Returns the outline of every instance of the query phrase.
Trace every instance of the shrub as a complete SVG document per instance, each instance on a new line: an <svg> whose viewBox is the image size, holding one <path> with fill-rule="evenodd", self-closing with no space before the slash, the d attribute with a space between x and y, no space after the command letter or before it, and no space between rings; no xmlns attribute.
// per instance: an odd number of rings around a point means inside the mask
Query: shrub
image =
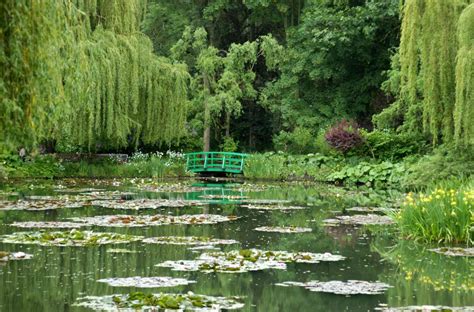
<svg viewBox="0 0 474 312"><path fill-rule="evenodd" d="M425 153L428 149L427 140L420 135L405 133L396 133L392 131L384 130L376 130L369 132L361 130L364 142L365 143L358 148L358 154L363 155L370 156L377 159L388 160L394 161L395 160L400 160L405 157Z"/></svg>
<svg viewBox="0 0 474 312"><path fill-rule="evenodd" d="M265 153L267 154L253 154L246 158L245 162L244 173L245 177L255 179L272 179L276 180L285 178L284 174L285 172L285 163L286 159L283 154Z"/></svg>
<svg viewBox="0 0 474 312"><path fill-rule="evenodd" d="M328 180L332 182L337 182L345 184L364 184L377 187L394 186L398 186L403 173L405 170L404 165L399 163L393 163L387 161L380 163L375 163L361 162L355 165L348 164L339 170L332 173L328 176Z"/></svg>
<svg viewBox="0 0 474 312"><path fill-rule="evenodd" d="M456 150L448 147L440 147L431 154L423 156L422 158L416 158L412 160L408 159L405 162L408 170L405 173L401 182L403 187L409 189L415 189L424 188L430 185L435 181L439 181L449 179L453 177L468 179L474 175L474 153L467 151Z"/></svg>
<svg viewBox="0 0 474 312"><path fill-rule="evenodd" d="M225 138L224 136L224 141L220 146L220 150L224 152L236 152L238 149L238 144L239 142L234 140L232 137L226 136Z"/></svg>
<svg viewBox="0 0 474 312"><path fill-rule="evenodd" d="M276 150L282 151L294 154L306 154L315 151L315 139L313 135L309 129L301 127L297 127L291 132L281 131L278 135L274 137L273 142Z"/></svg>
<svg viewBox="0 0 474 312"><path fill-rule="evenodd" d="M358 127L357 123L343 119L342 121L328 130L325 135L325 138L329 145L338 151L343 153L347 153L349 151L362 144L363 140Z"/></svg>
<svg viewBox="0 0 474 312"><path fill-rule="evenodd" d="M428 242L465 243L471 246L474 242L474 237L472 237L471 229L474 225L474 188L471 183L471 186L456 190L454 189L438 188L426 194L415 195L411 193L408 194L399 212L393 215L394 219L399 226L401 235L405 238L425 241Z"/></svg>

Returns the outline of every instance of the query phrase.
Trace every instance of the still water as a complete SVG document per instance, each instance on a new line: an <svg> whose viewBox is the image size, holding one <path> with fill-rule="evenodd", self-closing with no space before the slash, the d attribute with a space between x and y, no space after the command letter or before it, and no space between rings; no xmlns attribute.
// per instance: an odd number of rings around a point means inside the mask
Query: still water
<svg viewBox="0 0 474 312"><path fill-rule="evenodd" d="M210 225L166 225L142 227L88 227L93 231L123 233L148 237L167 236L201 236L237 240L239 245L219 246L222 250L257 248L267 250L301 251L342 255L347 259L337 262L321 262L317 264L289 263L286 270L267 270L235 274L221 273L180 272L154 265L167 260L195 259L201 251L190 250L188 246L147 244L136 242L124 244L81 247L50 247L0 242L0 251L21 251L34 255L31 260L0 262L0 311L90 311L74 305L80 297L130 293L132 291L179 293L193 292L197 294L217 296L238 296L245 306L240 311L373 311L377 308L411 306L415 305L474 306L474 274L473 261L466 257L449 257L429 252L427 247L394 239L389 226L364 228L347 225L332 227L324 226L322 220L346 212L345 209L356 206L396 207L401 195L395 192L364 190L355 191L315 184L206 184L190 181L169 181L161 183L137 180L112 181L82 180L65 180L61 181L24 181L1 186L1 199L10 201L20 199L37 200L47 196L55 198L66 195L88 194L99 191L116 191L122 200L141 198L160 198L205 201L203 206L127 210L98 207L89 202L82 207L33 211L0 209L0 235L29 230L10 226L13 222L36 221L67 221L67 218L115 214L141 215L168 214L173 215L196 214L238 215L238 220ZM392 286L382 294L345 296L310 291L301 287L282 287L274 284L286 281L308 282L312 280L322 281L347 280L379 281ZM105 277L156 276L182 277L197 282L186 286L141 289L130 287L112 287L96 281ZM307 208L299 210L261 210L245 208L243 204L257 200L285 201L280 205L299 205ZM294 226L312 228L310 233L271 233L254 231L259 226ZM124 248L134 253L112 253L107 250Z"/></svg>

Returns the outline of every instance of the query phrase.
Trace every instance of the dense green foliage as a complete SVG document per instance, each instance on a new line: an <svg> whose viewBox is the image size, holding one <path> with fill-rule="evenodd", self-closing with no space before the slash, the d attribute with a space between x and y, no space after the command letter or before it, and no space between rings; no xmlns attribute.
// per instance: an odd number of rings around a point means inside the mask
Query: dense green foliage
<svg viewBox="0 0 474 312"><path fill-rule="evenodd" d="M0 66L6 69L0 77L1 102L0 115L1 143L10 149L20 146L32 147L43 140L57 141L61 144L89 150L103 150L136 146L139 142L146 144L169 143L183 135L187 103L186 94L187 72L183 66L172 65L167 61L154 55L150 40L139 32L138 26L144 15L145 6L141 0L123 2L119 1L44 1L40 2L22 1L5 1L0 6L1 23L0 28Z"/></svg>
<svg viewBox="0 0 474 312"><path fill-rule="evenodd" d="M393 215L399 226L401 235L406 238L429 241L440 242L473 244L472 229L474 222L472 218L472 213L474 202L474 193L473 188L466 185L465 187L445 188L438 188L426 194L421 193L415 196L411 193L407 195L400 211Z"/></svg>
<svg viewBox="0 0 474 312"><path fill-rule="evenodd" d="M400 47L397 54L392 57L392 68L389 72L390 79L385 84L386 89L396 95L397 99L395 103L374 119L378 126L382 128L403 126L402 130L412 133L424 133L429 134L434 144L441 142L451 142L454 137L457 145L472 146L472 124L466 120L472 120L472 78L473 74L472 65L472 5L467 5L473 1L465 0L442 1L438 0L406 0L403 5L403 14Z"/></svg>

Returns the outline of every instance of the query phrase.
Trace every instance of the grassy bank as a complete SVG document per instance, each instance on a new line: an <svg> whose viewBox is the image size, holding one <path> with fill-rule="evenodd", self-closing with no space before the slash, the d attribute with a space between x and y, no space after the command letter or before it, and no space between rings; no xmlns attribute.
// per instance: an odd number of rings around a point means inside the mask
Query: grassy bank
<svg viewBox="0 0 474 312"><path fill-rule="evenodd" d="M23 160L16 156L4 157L0 169L0 177L4 179L15 178L65 178L69 177L80 178L153 178L182 177L191 175L186 170L184 154L171 152L165 153L156 153L148 154L136 153L125 162L122 162L112 157L95 161L64 161L52 155L43 155L32 158L27 158Z"/></svg>
<svg viewBox="0 0 474 312"><path fill-rule="evenodd" d="M454 177L466 180L474 175L474 156L467 153L448 152L444 149L440 148L427 155L411 155L403 158L393 159L383 159L352 155L346 156L335 154L324 155L319 153L303 155L291 155L283 153L276 153L252 154L247 158L244 173L245 177L249 179L287 180L304 179L349 186L364 185L380 188L396 188L408 190L426 189L435 181L443 181Z"/></svg>

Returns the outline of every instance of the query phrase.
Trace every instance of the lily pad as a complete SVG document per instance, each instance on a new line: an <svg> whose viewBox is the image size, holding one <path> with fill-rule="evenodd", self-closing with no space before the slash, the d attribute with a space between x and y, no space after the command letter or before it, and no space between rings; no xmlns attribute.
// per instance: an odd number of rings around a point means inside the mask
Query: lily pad
<svg viewBox="0 0 474 312"><path fill-rule="evenodd" d="M278 283L275 285L282 286L298 286L303 287L311 291L318 292L330 293L342 295L358 295L356 294L373 295L382 294L391 286L385 283L377 282L373 282L354 280L350 280L346 282L340 281L331 281L327 282L311 281L305 283L288 281L289 282Z"/></svg>
<svg viewBox="0 0 474 312"><path fill-rule="evenodd" d="M92 205L106 208L121 209L139 210L140 209L150 209L163 208L165 207L170 208L174 208L190 206L196 206L205 205L206 203L202 201L186 200L180 200L158 199L135 199L133 200L100 200L92 201Z"/></svg>
<svg viewBox="0 0 474 312"><path fill-rule="evenodd" d="M311 228L295 227L294 226L282 227L262 226L263 227L258 227L253 230L264 232L268 232L287 233L298 233L311 232L312 230Z"/></svg>
<svg viewBox="0 0 474 312"><path fill-rule="evenodd" d="M298 206L292 206L272 205L259 205L248 204L244 205L241 205L241 207L257 210L274 210L278 211L295 210L301 210L306 209L306 207Z"/></svg>
<svg viewBox="0 0 474 312"><path fill-rule="evenodd" d="M144 237L112 233L106 233L87 231L79 231L75 229L69 231L49 231L27 232L18 232L0 237L1 241L5 243L22 244L35 244L43 246L91 246L107 244L113 244L128 243L141 240Z"/></svg>
<svg viewBox="0 0 474 312"><path fill-rule="evenodd" d="M366 213L375 212L386 212L393 211L395 210L391 208L377 207L352 207L346 209L347 211L356 212L368 212Z"/></svg>
<svg viewBox="0 0 474 312"><path fill-rule="evenodd" d="M290 201L288 200L269 199L268 199L247 199L243 202L245 202L245 204L264 205L273 205L277 204L290 203Z"/></svg>
<svg viewBox="0 0 474 312"><path fill-rule="evenodd" d="M239 218L235 216L227 216L208 214L194 214L190 215L186 214L186 215L175 216L167 215L141 215L137 216L127 215L112 215L88 217L81 217L71 218L72 221L81 222L91 225L110 227L133 227L156 226L160 225L183 224L195 225L200 224L216 224L222 222L232 221Z"/></svg>
<svg viewBox="0 0 474 312"><path fill-rule="evenodd" d="M450 247L440 247L442 248L428 249L431 251L448 256L455 256L470 257L474 257L474 248L470 248Z"/></svg>
<svg viewBox="0 0 474 312"><path fill-rule="evenodd" d="M52 200L29 200L7 201L0 201L0 210L18 210L39 211L50 210L62 208L76 208L84 206L82 202L72 201L60 199L56 199Z"/></svg>
<svg viewBox="0 0 474 312"><path fill-rule="evenodd" d="M112 249L107 249L107 253L113 253L122 254L126 254L130 253L130 254L134 253L138 253L138 251L132 250L121 248L110 248Z"/></svg>
<svg viewBox="0 0 474 312"><path fill-rule="evenodd" d="M247 199L248 197L249 196L235 195L201 195L200 198L209 199L230 199L234 200Z"/></svg>
<svg viewBox="0 0 474 312"><path fill-rule="evenodd" d="M176 271L199 271L207 273L213 272L234 273L238 273L268 269L286 269L286 263L318 263L321 261L339 261L346 258L339 255L333 255L329 253L320 254L305 252L298 252L294 253L283 251L266 251L255 249L246 249L244 250L235 250L227 252L210 252L201 254L196 260L189 260L167 261L156 265L160 267L168 267Z"/></svg>
<svg viewBox="0 0 474 312"><path fill-rule="evenodd" d="M90 296L79 299L75 306L85 307L97 311L129 311L155 311L159 310L202 311L212 311L231 310L243 308L244 304L238 301L237 297L217 297L202 295L197 295L191 292L184 294L169 294L165 293L155 294L147 294L140 292L135 292L127 295L97 296Z"/></svg>
<svg viewBox="0 0 474 312"><path fill-rule="evenodd" d="M75 229L82 227L87 226L87 224L74 222L66 222L44 221L39 221L35 222L33 221L29 221L27 222L14 222L11 226L22 228L63 228L65 229L70 228L70 229L77 228Z"/></svg>
<svg viewBox="0 0 474 312"><path fill-rule="evenodd" d="M367 214L367 215L337 216L333 219L327 219L323 221L326 225L333 226L342 224L361 225L384 225L393 224L394 222L390 217L372 214Z"/></svg>
<svg viewBox="0 0 474 312"><path fill-rule="evenodd" d="M235 240L216 239L209 237L184 236L164 236L162 237L155 237L147 238L142 241L145 243L161 244L182 245L206 245L211 246L209 245L228 244L235 244L239 242Z"/></svg>
<svg viewBox="0 0 474 312"><path fill-rule="evenodd" d="M145 277L135 276L137 277L117 278L111 278L101 279L97 281L100 282L106 283L110 286L115 287L127 287L148 288L171 287L181 286L190 284L196 281L180 278L164 277Z"/></svg>
<svg viewBox="0 0 474 312"><path fill-rule="evenodd" d="M0 262L4 262L14 260L27 260L32 258L34 256L33 255L22 252L8 252L0 251Z"/></svg>

